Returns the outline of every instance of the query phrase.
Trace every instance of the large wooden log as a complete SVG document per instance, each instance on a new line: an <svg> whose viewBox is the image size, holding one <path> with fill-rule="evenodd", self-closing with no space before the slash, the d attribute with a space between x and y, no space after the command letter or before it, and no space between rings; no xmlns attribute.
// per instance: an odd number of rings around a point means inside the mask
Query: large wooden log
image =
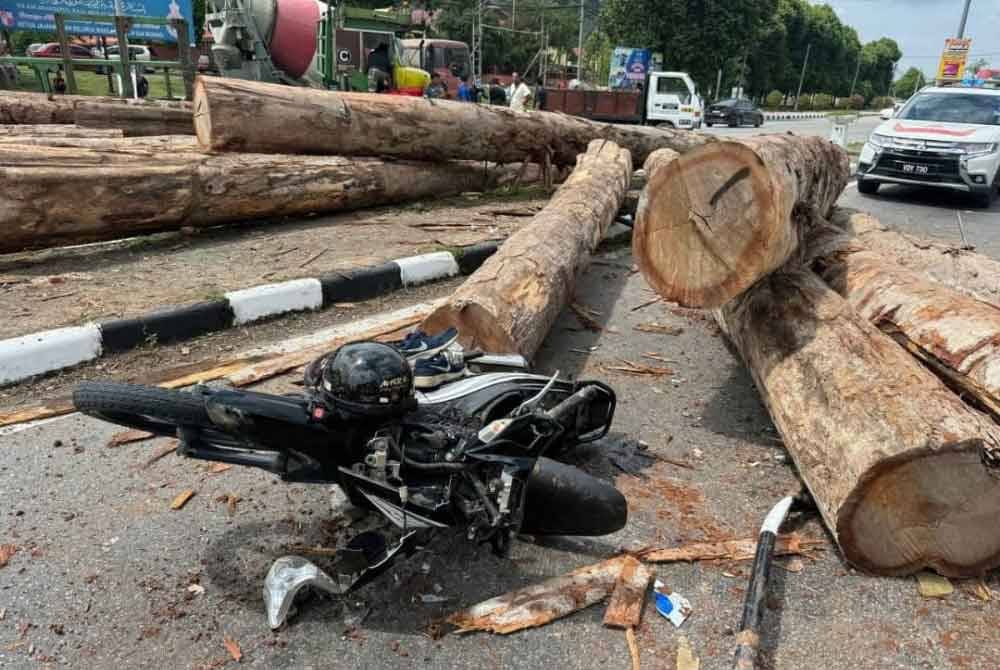
<svg viewBox="0 0 1000 670"><path fill-rule="evenodd" d="M110 96L56 95L24 92L0 91L0 124L76 124L76 108L78 104L90 104L97 103L136 107L160 107L192 110L191 103L183 101L170 101L160 100L154 101L129 99Z"/></svg>
<svg viewBox="0 0 1000 670"><path fill-rule="evenodd" d="M192 110L186 108L151 105L125 105L113 103L86 103L77 103L75 113L76 126L88 128L112 128L121 129L126 137L165 135L195 135Z"/></svg>
<svg viewBox="0 0 1000 670"><path fill-rule="evenodd" d="M848 154L822 138L787 135L770 135L745 140L712 143L693 150L661 168L647 172L648 182L639 204L633 238L633 254L645 278L664 298L689 307L717 307L739 294L761 278L785 264L798 249L801 238L817 216L827 216L848 180Z"/></svg>
<svg viewBox="0 0 1000 670"><path fill-rule="evenodd" d="M976 576L1000 564L1000 529L995 522L1000 506L1000 427L966 405L932 374L859 314L811 271L774 272L716 313L717 319L746 362L765 403L823 517L849 562L872 573L900 575L928 567L950 576Z"/></svg>
<svg viewBox="0 0 1000 670"><path fill-rule="evenodd" d="M816 232L808 242L814 270L859 313L913 354L972 405L986 411L1000 424L1000 307L976 299L889 261L882 255L869 250L857 241L830 227Z"/></svg>
<svg viewBox="0 0 1000 670"><path fill-rule="evenodd" d="M984 255L960 249L955 246L918 237L889 229L869 214L855 210L839 207L834 209L830 222L854 237L867 248L882 256L888 262L892 262L984 301L1000 306L1000 262Z"/></svg>
<svg viewBox="0 0 1000 670"><path fill-rule="evenodd" d="M196 138L190 135L170 135L110 138L48 136L15 136L0 136L0 145L46 146L53 147L73 147L111 151L133 150L146 151L176 151L201 153Z"/></svg>
<svg viewBox="0 0 1000 670"><path fill-rule="evenodd" d="M556 165L571 165L592 139L607 139L630 151L637 164L658 147L686 151L714 140L711 136L685 131L599 123L557 113L541 112L514 112L509 108L403 96L332 92L214 77L199 77L195 84L195 128L203 148L219 151L390 156L420 160L483 160L501 162L540 161L548 152Z"/></svg>
<svg viewBox="0 0 1000 670"><path fill-rule="evenodd" d="M111 239L190 226L198 227L263 218L276 218L346 210L489 189L512 181L520 173L520 165L485 167L481 164L457 163L431 164L403 161L253 154L209 154L130 147L114 151L95 151L90 149L0 145L0 181L5 185L0 208L0 252L7 253L20 250ZM521 180L539 180L540 169L532 164Z"/></svg>
<svg viewBox="0 0 1000 670"><path fill-rule="evenodd" d="M0 125L0 137L11 136L46 137L112 138L120 138L124 136L122 129L106 128L84 128L67 124L42 124L36 125L13 124L9 125Z"/></svg>
<svg viewBox="0 0 1000 670"><path fill-rule="evenodd" d="M424 330L437 331L456 326L465 345L495 352L518 353L531 360L553 323L572 295L577 277L584 270L619 208L627 190L632 171L629 152L610 142L595 140L577 160L577 166L546 207L515 233L439 307L423 323Z"/></svg>

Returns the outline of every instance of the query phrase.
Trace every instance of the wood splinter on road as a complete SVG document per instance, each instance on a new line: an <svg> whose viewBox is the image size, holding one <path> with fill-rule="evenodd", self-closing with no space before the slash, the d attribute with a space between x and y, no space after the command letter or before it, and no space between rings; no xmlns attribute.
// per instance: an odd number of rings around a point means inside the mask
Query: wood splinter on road
<svg viewBox="0 0 1000 670"><path fill-rule="evenodd" d="M631 630L640 624L649 584L653 575L649 567L630 555L623 565L621 572L617 580L604 616L603 622L605 626L621 628Z"/></svg>

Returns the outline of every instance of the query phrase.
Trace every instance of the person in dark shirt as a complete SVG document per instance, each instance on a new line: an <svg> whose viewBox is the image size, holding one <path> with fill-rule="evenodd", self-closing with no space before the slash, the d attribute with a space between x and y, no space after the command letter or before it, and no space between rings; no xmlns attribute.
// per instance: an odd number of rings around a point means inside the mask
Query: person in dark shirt
<svg viewBox="0 0 1000 670"><path fill-rule="evenodd" d="M385 42L381 42L368 54L368 68L369 90L378 93L386 92L390 87L391 60L389 54L388 46Z"/></svg>
<svg viewBox="0 0 1000 670"><path fill-rule="evenodd" d="M447 97L447 89L440 74L436 73L431 73L431 80L425 92L425 97L433 99Z"/></svg>
<svg viewBox="0 0 1000 670"><path fill-rule="evenodd" d="M507 103L507 97L505 89L500 84L498 80L494 78L491 82L489 93L489 104L505 106Z"/></svg>
<svg viewBox="0 0 1000 670"><path fill-rule="evenodd" d="M67 91L67 85L65 80L63 77L63 72L61 66L57 71L56 75L52 83L53 91L58 94L65 94Z"/></svg>

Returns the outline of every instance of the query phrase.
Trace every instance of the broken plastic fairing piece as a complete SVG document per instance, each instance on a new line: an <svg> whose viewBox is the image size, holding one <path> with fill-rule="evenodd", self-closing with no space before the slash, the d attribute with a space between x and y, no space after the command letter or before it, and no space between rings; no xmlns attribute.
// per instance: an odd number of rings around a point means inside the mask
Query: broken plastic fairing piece
<svg viewBox="0 0 1000 670"><path fill-rule="evenodd" d="M285 622L297 593L303 588L311 585L332 594L342 594L342 590L334 580L316 565L299 556L289 555L277 559L272 565L266 577L263 592L268 622L271 629L277 629Z"/></svg>

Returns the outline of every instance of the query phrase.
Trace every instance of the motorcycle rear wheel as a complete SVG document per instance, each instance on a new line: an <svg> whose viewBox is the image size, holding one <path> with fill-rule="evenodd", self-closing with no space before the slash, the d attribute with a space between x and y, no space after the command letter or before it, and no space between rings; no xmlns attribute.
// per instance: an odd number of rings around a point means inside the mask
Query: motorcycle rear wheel
<svg viewBox="0 0 1000 670"><path fill-rule="evenodd" d="M175 435L178 427L214 427L205 407L204 398L199 394L139 385L111 382L83 382L74 389L73 402L77 410L90 416L128 427L161 435Z"/></svg>

